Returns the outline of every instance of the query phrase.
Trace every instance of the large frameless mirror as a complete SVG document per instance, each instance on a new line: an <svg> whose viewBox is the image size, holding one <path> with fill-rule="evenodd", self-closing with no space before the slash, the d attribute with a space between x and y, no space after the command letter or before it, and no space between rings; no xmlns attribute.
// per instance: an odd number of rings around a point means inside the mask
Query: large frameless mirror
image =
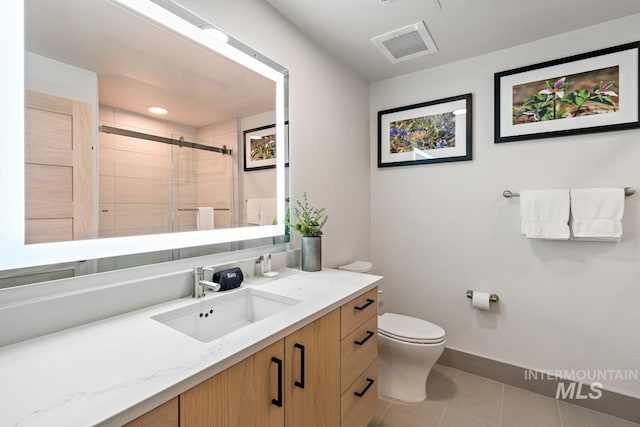
<svg viewBox="0 0 640 427"><path fill-rule="evenodd" d="M6 107L21 108L25 123L14 123L13 133L23 135L24 144L12 144L2 165L10 168L15 184L8 192L2 224L3 250L0 269L23 267L255 239L284 234L285 176L285 72L236 47L240 45L204 31L214 27L187 11L177 15L160 6L163 1L95 0L24 0L24 44L14 57L24 58L24 82L19 99L8 97ZM22 12L16 7L7 19Z"/></svg>

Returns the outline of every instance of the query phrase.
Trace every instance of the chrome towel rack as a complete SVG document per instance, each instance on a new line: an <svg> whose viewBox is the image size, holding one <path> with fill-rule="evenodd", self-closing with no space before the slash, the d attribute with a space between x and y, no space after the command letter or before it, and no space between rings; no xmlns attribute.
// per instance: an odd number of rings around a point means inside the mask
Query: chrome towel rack
<svg viewBox="0 0 640 427"><path fill-rule="evenodd" d="M502 192L503 197L507 198L520 197L520 194L516 192L512 192L511 190L506 190ZM635 194L636 190L631 187L625 187L624 189L625 193L625 197L629 197Z"/></svg>

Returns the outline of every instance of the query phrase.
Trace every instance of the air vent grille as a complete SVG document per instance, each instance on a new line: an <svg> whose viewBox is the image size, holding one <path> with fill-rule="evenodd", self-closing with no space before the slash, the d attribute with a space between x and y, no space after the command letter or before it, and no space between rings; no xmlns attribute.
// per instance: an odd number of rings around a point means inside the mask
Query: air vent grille
<svg viewBox="0 0 640 427"><path fill-rule="evenodd" d="M424 21L389 32L371 39L372 43L379 49L390 62L395 63L415 58L427 54L437 52L437 48L426 27Z"/></svg>

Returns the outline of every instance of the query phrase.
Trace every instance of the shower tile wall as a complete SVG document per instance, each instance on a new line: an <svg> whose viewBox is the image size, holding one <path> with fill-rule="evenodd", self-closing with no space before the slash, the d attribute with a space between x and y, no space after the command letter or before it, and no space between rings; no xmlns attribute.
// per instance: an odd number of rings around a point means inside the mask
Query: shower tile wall
<svg viewBox="0 0 640 427"><path fill-rule="evenodd" d="M236 118L197 129L198 131L197 141L201 144L220 147L226 146L232 150L233 156L213 152L197 151L197 178L198 188L197 193L199 206L214 206L216 228L236 226L231 213L235 211L234 206L237 202L233 197L237 192L236 162L238 150L238 131Z"/></svg>
<svg viewBox="0 0 640 427"><path fill-rule="evenodd" d="M172 188L173 182L172 150L179 148L166 144L109 134L99 133L99 172L99 237L108 237L172 232L171 216L172 208ZM100 106L100 124L166 137L176 137L183 136L186 140L195 141L197 133L196 129L146 117L110 107ZM183 192L180 202L190 206L197 202L196 195L191 193L191 199L187 199L188 191ZM192 162L180 162L180 166L191 166ZM195 216L192 212L193 222L195 228ZM184 174L189 175L188 169Z"/></svg>

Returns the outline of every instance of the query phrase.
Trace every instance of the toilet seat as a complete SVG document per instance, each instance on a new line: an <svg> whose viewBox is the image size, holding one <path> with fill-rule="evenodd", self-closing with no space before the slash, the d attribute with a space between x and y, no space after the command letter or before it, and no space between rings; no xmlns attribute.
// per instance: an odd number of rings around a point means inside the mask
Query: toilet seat
<svg viewBox="0 0 640 427"><path fill-rule="evenodd" d="M403 342L419 344L435 344L442 343L445 339L445 331L439 326L425 320L393 313L385 313L378 317L378 331L380 335Z"/></svg>
<svg viewBox="0 0 640 427"><path fill-rule="evenodd" d="M338 267L338 269L348 271L360 273L365 273L371 271L372 267L372 263L365 261L354 261L352 263Z"/></svg>

